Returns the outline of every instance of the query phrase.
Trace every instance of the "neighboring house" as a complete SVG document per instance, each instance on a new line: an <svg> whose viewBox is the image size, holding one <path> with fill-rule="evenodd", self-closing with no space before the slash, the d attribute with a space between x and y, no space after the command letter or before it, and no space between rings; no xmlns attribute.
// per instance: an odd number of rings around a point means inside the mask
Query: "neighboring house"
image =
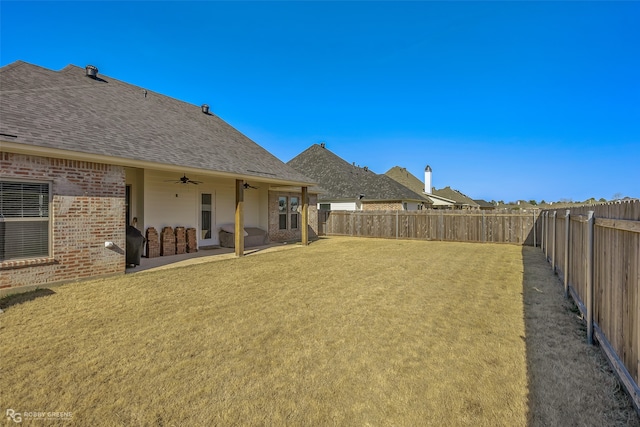
<svg viewBox="0 0 640 427"><path fill-rule="evenodd" d="M500 209L540 209L540 207L523 200L519 200L513 203L503 204L498 205L497 208Z"/></svg>
<svg viewBox="0 0 640 427"><path fill-rule="evenodd" d="M431 202L431 207L437 209L454 209L456 201L434 193L431 184L432 170L430 166L426 166L425 171L425 181L422 181L409 172L407 169L399 166L394 166L385 173L385 175L417 193L422 195L425 199Z"/></svg>
<svg viewBox="0 0 640 427"><path fill-rule="evenodd" d="M455 201L454 202L453 209L479 209L480 205L476 202L467 196L458 191L448 186L444 188L439 190L434 189L432 192L433 195L451 200Z"/></svg>
<svg viewBox="0 0 640 427"><path fill-rule="evenodd" d="M327 149L324 144L315 144L291 160L287 164L301 173L317 182L324 192L318 195L318 208L325 210L415 210L430 206L430 202L419 194L391 179L385 175L380 175L373 172L366 167L361 167L349 163Z"/></svg>
<svg viewBox="0 0 640 427"><path fill-rule="evenodd" d="M474 200L478 205L479 209L484 210L494 210L496 207L496 205L490 202L488 202L482 199L474 199Z"/></svg>
<svg viewBox="0 0 640 427"><path fill-rule="evenodd" d="M308 191L313 181L284 163L209 111L206 105L196 106L99 74L95 67L80 68L71 64L58 72L19 61L0 68L0 290L28 285L35 286L90 277L124 273L125 269L125 228L136 216L138 228L144 233L151 226L160 233L165 226L195 228L199 247L217 245L219 227L232 222L237 232L246 226L264 229L272 242L300 239L306 244L309 234L317 233L316 195ZM243 255L243 233L235 233L236 255ZM310 227L303 225L305 216Z"/></svg>

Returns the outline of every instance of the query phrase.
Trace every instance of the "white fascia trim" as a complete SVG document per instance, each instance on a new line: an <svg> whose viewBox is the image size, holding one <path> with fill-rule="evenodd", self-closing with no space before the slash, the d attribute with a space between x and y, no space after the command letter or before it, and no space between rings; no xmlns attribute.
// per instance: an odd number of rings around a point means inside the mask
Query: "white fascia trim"
<svg viewBox="0 0 640 427"><path fill-rule="evenodd" d="M436 202L436 200L440 202L445 202L451 204L455 204L457 203L453 200L449 199L439 196L431 194L425 193L424 193L426 197L430 198L435 204Z"/></svg>

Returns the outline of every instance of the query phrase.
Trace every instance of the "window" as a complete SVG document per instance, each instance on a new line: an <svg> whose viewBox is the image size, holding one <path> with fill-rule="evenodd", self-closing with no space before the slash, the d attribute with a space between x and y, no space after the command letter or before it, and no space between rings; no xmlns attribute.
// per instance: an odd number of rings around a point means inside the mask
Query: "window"
<svg viewBox="0 0 640 427"><path fill-rule="evenodd" d="M291 197L290 200L290 213L291 211L290 217L291 221L290 222L290 228L293 229L298 229L299 215L298 211L299 203L299 198L297 197Z"/></svg>
<svg viewBox="0 0 640 427"><path fill-rule="evenodd" d="M201 193L201 219L200 223L201 235L201 239L203 240L212 238L212 198L212 194L208 193Z"/></svg>
<svg viewBox="0 0 640 427"><path fill-rule="evenodd" d="M286 230L287 228L287 214L288 198L283 196L280 196L278 200L279 223L279 229L282 230Z"/></svg>
<svg viewBox="0 0 640 427"><path fill-rule="evenodd" d="M49 215L50 187L49 183L14 182L0 181L0 261L24 258L31 258L49 256Z"/></svg>
<svg viewBox="0 0 640 427"><path fill-rule="evenodd" d="M287 197L282 195L278 199L279 230L297 230L300 226L300 215L299 211L300 207L300 197L296 196Z"/></svg>

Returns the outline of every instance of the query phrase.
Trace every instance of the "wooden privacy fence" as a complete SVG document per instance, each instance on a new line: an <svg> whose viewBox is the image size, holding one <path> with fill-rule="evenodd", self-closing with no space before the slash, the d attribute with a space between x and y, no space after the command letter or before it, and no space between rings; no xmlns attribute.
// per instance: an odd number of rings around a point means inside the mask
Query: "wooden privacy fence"
<svg viewBox="0 0 640 427"><path fill-rule="evenodd" d="M562 278L566 296L571 295L585 318L587 325L587 339L591 344L595 336L631 397L638 412L640 413L640 322L640 201L605 204L568 209L544 211L541 216L542 230L541 247L555 272Z"/></svg>
<svg viewBox="0 0 640 427"><path fill-rule="evenodd" d="M357 237L371 237L405 239L418 239L465 242L490 242L537 246L540 230L537 224L539 210L490 212L480 211L459 211L424 210L414 211L318 211L319 235L341 235Z"/></svg>

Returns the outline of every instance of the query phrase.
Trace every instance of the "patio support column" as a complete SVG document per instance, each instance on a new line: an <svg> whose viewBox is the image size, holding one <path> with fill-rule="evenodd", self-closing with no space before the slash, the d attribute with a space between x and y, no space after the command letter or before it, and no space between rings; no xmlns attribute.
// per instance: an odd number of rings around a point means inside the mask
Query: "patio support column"
<svg viewBox="0 0 640 427"><path fill-rule="evenodd" d="M308 189L305 185L301 187L302 194L301 199L302 197L302 216L301 235L302 245L308 245L308 215L309 217L308 210L309 205L308 198Z"/></svg>
<svg viewBox="0 0 640 427"><path fill-rule="evenodd" d="M238 257L242 257L244 253L244 208L243 204L244 200L244 195L243 180L236 179L236 192L235 223L234 244L235 242L235 255Z"/></svg>

